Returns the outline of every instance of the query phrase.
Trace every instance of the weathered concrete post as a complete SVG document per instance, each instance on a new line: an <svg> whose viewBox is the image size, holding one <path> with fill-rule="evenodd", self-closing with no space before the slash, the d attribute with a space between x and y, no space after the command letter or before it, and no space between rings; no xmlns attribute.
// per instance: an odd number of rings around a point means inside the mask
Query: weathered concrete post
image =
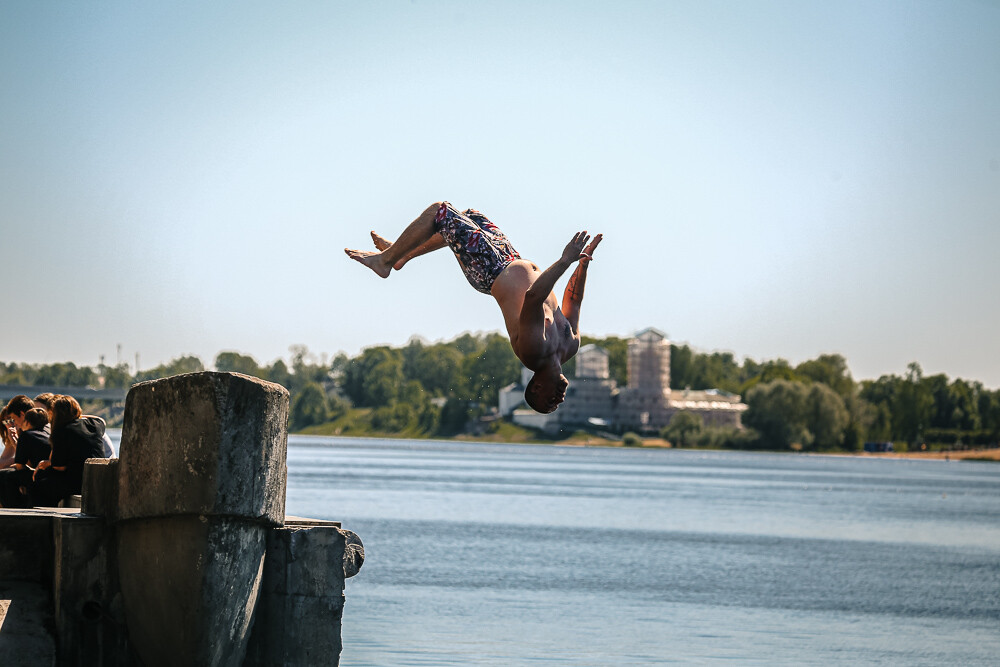
<svg viewBox="0 0 1000 667"><path fill-rule="evenodd" d="M244 667L275 667L325 665L338 665L342 648L341 623L344 605L344 580L356 574L364 559L363 545L357 535L326 522L291 518L283 528L269 531L264 577L252 635Z"/></svg>
<svg viewBox="0 0 1000 667"><path fill-rule="evenodd" d="M131 645L145 665L242 665L264 568L268 529L283 525L285 508L288 393L282 386L234 373L196 373L135 385L128 394L121 446L117 523L118 561L123 608Z"/></svg>

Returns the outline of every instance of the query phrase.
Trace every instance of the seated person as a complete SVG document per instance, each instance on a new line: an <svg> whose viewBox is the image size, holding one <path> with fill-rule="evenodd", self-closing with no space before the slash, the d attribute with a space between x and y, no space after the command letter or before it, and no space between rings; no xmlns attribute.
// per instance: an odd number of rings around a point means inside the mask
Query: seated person
<svg viewBox="0 0 1000 667"><path fill-rule="evenodd" d="M13 423L13 419L9 415L6 406L0 412L0 441L2 441L2 453L0 453L0 470L10 468L14 462L17 438L17 433L16 428Z"/></svg>
<svg viewBox="0 0 1000 667"><path fill-rule="evenodd" d="M71 396L58 396L53 403L50 441L52 446L50 458L39 463L35 471L29 493L33 506L55 506L67 496L81 493L84 462L89 458L104 458L103 439L105 429L103 419L84 417L78 402Z"/></svg>
<svg viewBox="0 0 1000 667"><path fill-rule="evenodd" d="M32 400L35 407L44 409L48 414L49 420L51 423L52 411L52 405L57 395L52 393L43 393L38 395ZM50 426L46 426L46 433L50 433Z"/></svg>
<svg viewBox="0 0 1000 667"><path fill-rule="evenodd" d="M27 411L35 407L32 400L24 395L17 395L11 399L3 410L4 450L0 458L0 469L10 468L13 462L17 439L24 428L24 416Z"/></svg>
<svg viewBox="0 0 1000 667"><path fill-rule="evenodd" d="M35 406L47 410L51 416L52 405L58 395L50 393L44 393L34 397L34 402ZM103 439L104 458L114 458L116 455L111 438L105 431ZM99 420L106 427L106 423L101 417L90 415L83 415L82 419L88 419Z"/></svg>
<svg viewBox="0 0 1000 667"><path fill-rule="evenodd" d="M0 477L0 503L7 508L25 508L31 506L26 490L31 484L34 471L41 461L49 458L51 448L48 435L44 431L48 418L46 410L34 408L25 413L22 430L18 438L14 463L11 470Z"/></svg>

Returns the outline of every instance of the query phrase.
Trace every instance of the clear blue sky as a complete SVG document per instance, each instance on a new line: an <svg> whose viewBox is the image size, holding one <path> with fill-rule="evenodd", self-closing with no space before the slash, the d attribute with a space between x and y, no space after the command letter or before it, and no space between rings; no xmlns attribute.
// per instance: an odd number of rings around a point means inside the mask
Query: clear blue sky
<svg viewBox="0 0 1000 667"><path fill-rule="evenodd" d="M904 372L907 363L1000 387L1000 267L1000 1L503 2L50 2L6 0L0 4L0 276L7 296L0 335L0 360L30 362L114 363L119 342L123 360L146 367L192 353L209 364L221 350L237 350L269 363L297 343L330 355L378 343L403 344L413 333L434 340L504 327L493 300L470 289L450 254L436 252L383 282L344 256L343 247L367 247L370 228L392 237L428 204L439 199L482 210L507 233L523 256L547 266L578 228L606 234L591 271L582 320L583 333L627 335L651 325L698 349L796 363L827 352L845 355L856 380Z"/></svg>

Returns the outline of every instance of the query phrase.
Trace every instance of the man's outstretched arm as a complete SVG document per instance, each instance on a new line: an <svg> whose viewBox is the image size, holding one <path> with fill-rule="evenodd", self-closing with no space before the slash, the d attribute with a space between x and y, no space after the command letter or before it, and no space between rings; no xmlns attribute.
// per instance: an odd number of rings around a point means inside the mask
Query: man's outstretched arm
<svg viewBox="0 0 1000 667"><path fill-rule="evenodd" d="M518 338L518 348L514 350L523 361L525 356L541 356L544 352L544 314L543 305L559 279L572 264L583 257L582 252L589 238L588 234L584 231L577 233L567 245L561 257L541 274L526 292L519 317Z"/></svg>
<svg viewBox="0 0 1000 667"><path fill-rule="evenodd" d="M579 334L579 321L580 311L584 294L588 267L593 258L593 252L602 240L602 234L598 234L582 252L578 266L572 275L563 294L562 305L562 312L570 324L574 333Z"/></svg>

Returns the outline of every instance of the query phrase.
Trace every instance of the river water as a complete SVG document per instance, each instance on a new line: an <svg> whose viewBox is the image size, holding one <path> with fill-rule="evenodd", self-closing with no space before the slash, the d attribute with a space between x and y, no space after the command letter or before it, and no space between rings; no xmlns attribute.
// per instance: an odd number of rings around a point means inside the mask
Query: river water
<svg viewBox="0 0 1000 667"><path fill-rule="evenodd" d="M338 520L363 538L367 559L359 575L347 582L341 665L484 665L817 664L996 665L1000 660L1000 465L990 463L889 460L867 458L309 437L289 438L287 513Z"/></svg>

